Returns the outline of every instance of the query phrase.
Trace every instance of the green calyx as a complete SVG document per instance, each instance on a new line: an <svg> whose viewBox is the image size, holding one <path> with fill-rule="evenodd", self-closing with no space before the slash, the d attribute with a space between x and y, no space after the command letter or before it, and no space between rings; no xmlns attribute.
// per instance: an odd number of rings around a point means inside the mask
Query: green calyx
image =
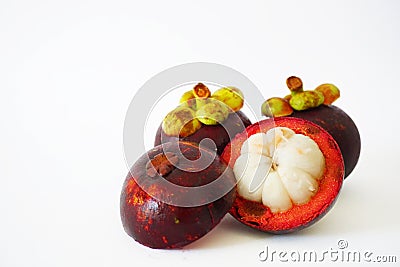
<svg viewBox="0 0 400 267"><path fill-rule="evenodd" d="M330 105L336 100L340 97L340 91L336 86L332 84L326 83L327 84L322 84L318 86L315 90L323 94L324 96L324 105Z"/></svg>
<svg viewBox="0 0 400 267"><path fill-rule="evenodd" d="M323 103L324 101L324 97L322 93L315 91L304 91L296 94L292 96L289 102L291 107L294 109L299 111L317 107Z"/></svg>
<svg viewBox="0 0 400 267"><path fill-rule="evenodd" d="M183 137L185 137L194 133L201 128L202 125L216 125L222 123L228 118L229 114L238 111L243 107L244 101L243 93L238 88L232 87L224 87L217 90L211 96L211 93L207 86L202 83L199 83L194 86L192 90L185 92L180 99L180 105L169 113L167 115L164 119L162 125L163 131L168 135Z"/></svg>
<svg viewBox="0 0 400 267"><path fill-rule="evenodd" d="M264 116L271 117L277 117L288 116L292 114L293 110L289 103L286 99L277 97L274 97L267 100L263 103L261 107L261 111Z"/></svg>
<svg viewBox="0 0 400 267"><path fill-rule="evenodd" d="M213 93L211 97L212 98L222 102L228 106L234 112L238 111L243 107L244 103L244 98L243 94L238 88L232 87L223 87Z"/></svg>
<svg viewBox="0 0 400 267"><path fill-rule="evenodd" d="M262 104L261 109L262 114L268 117L273 117L288 116L292 114L293 110L302 111L317 107L323 104L326 105L331 105L334 101L340 97L340 90L334 85L329 83L321 84L314 90L304 90L302 80L298 77L292 76L286 79L286 84L291 93L282 98L278 97L273 97L267 100Z"/></svg>
<svg viewBox="0 0 400 267"><path fill-rule="evenodd" d="M196 112L196 118L202 123L206 125L214 125L219 124L226 120L228 117L230 112L228 106L220 101L215 100L207 103L201 106Z"/></svg>
<svg viewBox="0 0 400 267"><path fill-rule="evenodd" d="M186 92L181 96L180 100L180 104L184 103L190 100L195 98L195 94L194 96L193 90L191 90Z"/></svg>
<svg viewBox="0 0 400 267"><path fill-rule="evenodd" d="M183 106L179 106L173 110L166 115L162 123L162 128L164 132L168 135L172 136L185 137L190 135L194 133L201 128L201 124L199 120L195 116L195 112L191 108Z"/></svg>

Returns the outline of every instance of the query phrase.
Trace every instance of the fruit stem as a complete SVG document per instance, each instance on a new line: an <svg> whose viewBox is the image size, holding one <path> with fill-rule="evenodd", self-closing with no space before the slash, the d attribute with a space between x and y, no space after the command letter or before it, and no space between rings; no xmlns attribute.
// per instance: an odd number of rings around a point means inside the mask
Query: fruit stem
<svg viewBox="0 0 400 267"><path fill-rule="evenodd" d="M302 80L298 77L294 76L290 76L286 81L287 86L293 95L297 94L295 93L302 92L303 90L303 85Z"/></svg>
<svg viewBox="0 0 400 267"><path fill-rule="evenodd" d="M211 93L208 87L202 83L198 83L193 89L193 95L195 96L196 102L196 109L198 109L202 107L206 102L205 100L211 95Z"/></svg>

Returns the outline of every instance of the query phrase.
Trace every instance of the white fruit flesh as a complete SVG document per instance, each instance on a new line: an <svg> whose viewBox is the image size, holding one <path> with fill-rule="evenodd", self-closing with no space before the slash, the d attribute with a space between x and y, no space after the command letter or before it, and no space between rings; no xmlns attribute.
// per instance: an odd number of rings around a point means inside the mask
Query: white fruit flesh
<svg viewBox="0 0 400 267"><path fill-rule="evenodd" d="M314 140L304 135L294 133L291 129L284 127L277 127L270 130L266 133L258 133L250 136L243 144L241 150L241 154L235 162L233 170L238 183L238 191L239 195L246 199L263 203L266 206L274 213L287 211L295 204L299 205L307 203L318 190L318 182L324 173L325 167L325 160L323 154Z"/></svg>

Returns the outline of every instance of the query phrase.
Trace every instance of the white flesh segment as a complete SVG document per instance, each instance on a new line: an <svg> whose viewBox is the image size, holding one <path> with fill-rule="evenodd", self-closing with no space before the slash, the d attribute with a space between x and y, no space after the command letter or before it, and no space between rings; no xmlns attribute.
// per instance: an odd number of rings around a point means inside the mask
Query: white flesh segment
<svg viewBox="0 0 400 267"><path fill-rule="evenodd" d="M262 155L257 154L253 153L247 153L239 156L234 165L233 171L238 182L237 189L239 194L246 199L261 202L262 198L262 186L264 182L271 167L272 163L271 159ZM250 190L250 184L256 182L255 190Z"/></svg>
<svg viewBox="0 0 400 267"><path fill-rule="evenodd" d="M298 168L283 168L279 165L277 172L278 172L282 182L288 193L292 201L297 204L304 204L308 202L311 198L318 190L318 182L313 178L312 178L310 174Z"/></svg>
<svg viewBox="0 0 400 267"><path fill-rule="evenodd" d="M308 137L300 134L296 134L289 138L287 142L281 142L278 146L275 155L274 162L279 166L284 168L288 168L295 167L300 169L309 173L313 178L318 179L322 176L325 168L325 160L323 155L315 141Z"/></svg>
<svg viewBox="0 0 400 267"><path fill-rule="evenodd" d="M257 133L252 135L243 143L243 144L241 148L241 154L252 153L261 154L269 157L269 153L267 143L266 134L264 133Z"/></svg>
<svg viewBox="0 0 400 267"><path fill-rule="evenodd" d="M262 201L263 205L268 206L273 213L278 212L283 212L288 210L292 207L292 203L287 191L282 183L281 179L276 171L271 171L268 176L264 184L262 194Z"/></svg>
<svg viewBox="0 0 400 267"><path fill-rule="evenodd" d="M270 129L266 134L266 140L269 153L269 156L273 158L277 146L282 142L286 142L291 136L296 135L294 131L288 128L280 127L275 127L277 128Z"/></svg>

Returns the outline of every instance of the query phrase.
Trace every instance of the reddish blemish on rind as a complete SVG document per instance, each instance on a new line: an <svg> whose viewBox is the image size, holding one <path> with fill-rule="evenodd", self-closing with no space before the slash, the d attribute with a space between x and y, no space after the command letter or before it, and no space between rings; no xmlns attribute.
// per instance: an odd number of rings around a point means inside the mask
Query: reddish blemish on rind
<svg viewBox="0 0 400 267"><path fill-rule="evenodd" d="M123 186L120 201L121 220L127 234L143 245L153 248L179 248L191 243L205 235L216 226L231 207L236 195L235 186L235 180L232 170L217 156L208 168L199 173L186 172L177 168L173 170L164 177L160 176L152 177L146 175L146 163L164 149L165 153L171 148L171 143L166 143L151 150L138 159L127 176ZM152 194L169 198L178 197L185 197L185 187L195 187L207 184L219 178L224 171L222 178L224 185L229 187L230 191L211 203L199 206L189 207L181 207L167 204L151 196ZM181 153L189 160L197 160L201 154L207 153L211 154L209 150L199 148L197 144L186 142L179 142ZM182 191L173 195L158 183L158 179L165 179L177 185L182 186ZM212 188L218 191L220 188Z"/></svg>
<svg viewBox="0 0 400 267"><path fill-rule="evenodd" d="M317 192L308 203L301 205L294 205L289 211L278 213L272 213L269 208L261 203L247 200L238 195L230 211L231 215L244 224L262 231L274 233L287 233L302 229L314 223L324 215L333 205L337 197L343 182L344 172L344 165L342 156L339 147L333 138L323 129L317 125L306 120L288 117L263 120L250 126L244 132L237 135L226 147L221 157L233 168L235 161L239 157L242 144L249 136L259 132L265 132L274 127L286 127L292 129L294 132L308 136L316 142L324 156L326 168L322 178L319 183L319 188Z"/></svg>

